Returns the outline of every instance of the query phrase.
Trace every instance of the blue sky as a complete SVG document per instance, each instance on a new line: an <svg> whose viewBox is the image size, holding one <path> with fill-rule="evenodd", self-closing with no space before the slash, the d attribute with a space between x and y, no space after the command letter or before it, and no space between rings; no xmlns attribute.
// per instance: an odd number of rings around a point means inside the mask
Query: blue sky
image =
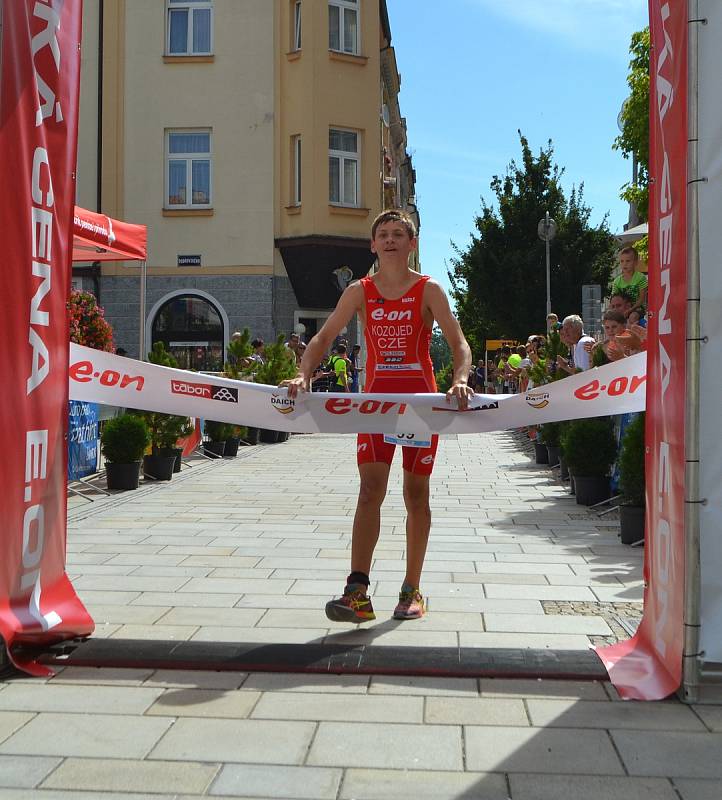
<svg viewBox="0 0 722 800"><path fill-rule="evenodd" d="M632 164L610 148L618 131L616 118L627 93L626 79L631 33L647 25L647 0L392 0L388 0L392 37L402 81L400 99L402 115L407 118L409 147L417 173L417 200L421 215L421 268L448 287L445 263L453 256L450 240L465 248L483 197L490 203L494 198L489 185L494 174L503 174L510 159L520 157L517 128L527 137L535 153L552 138L557 165L566 169L562 181L567 194L572 185L585 184L585 199L596 225L608 211L611 230L619 231L627 220L627 206L618 198L620 186L630 178Z"/></svg>

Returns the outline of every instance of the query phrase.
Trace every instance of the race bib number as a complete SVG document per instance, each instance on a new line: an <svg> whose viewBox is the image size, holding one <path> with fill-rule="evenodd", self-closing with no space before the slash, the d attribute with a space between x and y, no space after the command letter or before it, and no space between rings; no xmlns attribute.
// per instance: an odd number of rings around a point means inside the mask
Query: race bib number
<svg viewBox="0 0 722 800"><path fill-rule="evenodd" d="M416 434L410 433L400 433L393 435L384 435L384 442L386 443L408 447L430 448L431 444L431 440L422 439L417 437Z"/></svg>

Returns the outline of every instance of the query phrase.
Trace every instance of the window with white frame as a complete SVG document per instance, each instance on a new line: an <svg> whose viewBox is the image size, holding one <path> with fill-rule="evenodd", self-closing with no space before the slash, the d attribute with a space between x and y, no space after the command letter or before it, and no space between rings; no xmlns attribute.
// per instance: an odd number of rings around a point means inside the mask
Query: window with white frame
<svg viewBox="0 0 722 800"><path fill-rule="evenodd" d="M292 159L293 163L292 194L292 205L301 205L301 152L302 143L300 135L292 136Z"/></svg>
<svg viewBox="0 0 722 800"><path fill-rule="evenodd" d="M293 31L292 50L297 51L301 49L302 45L302 5L301 0L295 0L293 7Z"/></svg>
<svg viewBox="0 0 722 800"><path fill-rule="evenodd" d="M346 130L330 129L329 134L329 203L347 206L359 206L359 160L358 133Z"/></svg>
<svg viewBox="0 0 722 800"><path fill-rule="evenodd" d="M360 51L359 46L359 6L360 0L329 0L329 49L335 51L358 55Z"/></svg>
<svg viewBox="0 0 722 800"><path fill-rule="evenodd" d="M166 54L171 55L208 55L212 54L213 12L213 0L166 0L167 14L167 31Z"/></svg>
<svg viewBox="0 0 722 800"><path fill-rule="evenodd" d="M173 209L210 208L212 201L211 150L211 130L174 130L166 132L166 208Z"/></svg>

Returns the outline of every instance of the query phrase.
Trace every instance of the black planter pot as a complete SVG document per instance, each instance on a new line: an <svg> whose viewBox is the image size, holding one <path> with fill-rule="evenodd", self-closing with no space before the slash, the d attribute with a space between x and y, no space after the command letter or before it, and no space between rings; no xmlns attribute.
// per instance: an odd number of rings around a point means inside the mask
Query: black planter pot
<svg viewBox="0 0 722 800"><path fill-rule="evenodd" d="M226 441L219 442L204 442L204 451L208 456L208 454L217 456L222 457L224 454L226 445Z"/></svg>
<svg viewBox="0 0 722 800"><path fill-rule="evenodd" d="M547 445L548 463L550 467L557 466L560 462L560 450L559 446L553 446Z"/></svg>
<svg viewBox="0 0 722 800"><path fill-rule="evenodd" d="M288 432L279 432L278 434L278 438L277 440L279 443L288 441L290 437L290 433Z"/></svg>
<svg viewBox="0 0 722 800"><path fill-rule="evenodd" d="M610 486L608 477L591 476L583 476L575 475L574 480L576 499L577 504L589 506L603 501L609 498L610 494Z"/></svg>
<svg viewBox="0 0 722 800"><path fill-rule="evenodd" d="M247 427L247 432L244 441L249 445L258 445L260 438L260 429L252 427Z"/></svg>
<svg viewBox="0 0 722 800"><path fill-rule="evenodd" d="M175 462L173 468L173 473L179 473L181 470L181 465L183 449L181 448L160 448L157 455L166 456L171 456L175 458Z"/></svg>
<svg viewBox="0 0 722 800"><path fill-rule="evenodd" d="M240 438L233 437L226 440L225 448L224 450L223 457L227 458L236 457L237 455L240 442Z"/></svg>
<svg viewBox="0 0 722 800"><path fill-rule="evenodd" d="M536 441L534 442L535 452L535 460L536 464L548 464L549 462L547 449L546 445Z"/></svg>
<svg viewBox="0 0 722 800"><path fill-rule="evenodd" d="M645 510L644 506L621 505L620 510L621 542L627 545L632 545L644 540L645 536Z"/></svg>
<svg viewBox="0 0 722 800"><path fill-rule="evenodd" d="M260 429L260 441L268 444L277 443L278 441L279 432L271 430L265 429Z"/></svg>
<svg viewBox="0 0 722 800"><path fill-rule="evenodd" d="M560 477L562 480L566 480L570 477L568 469L564 459L560 456L559 462L560 466Z"/></svg>
<svg viewBox="0 0 722 800"><path fill-rule="evenodd" d="M166 481L171 480L176 462L176 454L166 455L155 454L157 455L145 455L143 461L143 475L147 478Z"/></svg>
<svg viewBox="0 0 722 800"><path fill-rule="evenodd" d="M108 490L134 490L138 488L139 484L140 470L141 462L137 461L129 464L109 463L105 464L107 483Z"/></svg>

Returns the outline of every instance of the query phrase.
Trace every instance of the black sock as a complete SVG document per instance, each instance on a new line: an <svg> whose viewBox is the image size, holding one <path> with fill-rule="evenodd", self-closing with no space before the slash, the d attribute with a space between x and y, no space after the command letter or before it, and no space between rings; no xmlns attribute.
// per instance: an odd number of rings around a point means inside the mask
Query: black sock
<svg viewBox="0 0 722 800"><path fill-rule="evenodd" d="M347 578L347 585L354 584L363 584L367 589L370 585L370 581L369 576L364 573L356 571L353 571Z"/></svg>

